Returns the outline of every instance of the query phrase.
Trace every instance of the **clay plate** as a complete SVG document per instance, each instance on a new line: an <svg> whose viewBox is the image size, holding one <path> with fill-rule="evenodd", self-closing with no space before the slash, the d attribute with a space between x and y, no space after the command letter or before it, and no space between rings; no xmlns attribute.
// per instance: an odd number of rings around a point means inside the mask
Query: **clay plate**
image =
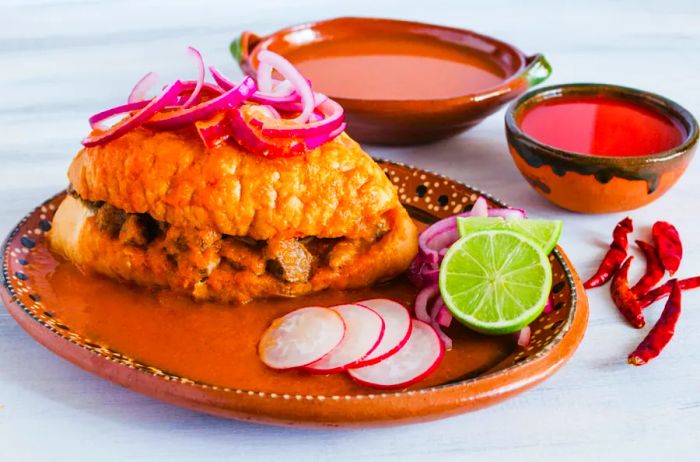
<svg viewBox="0 0 700 462"><path fill-rule="evenodd" d="M10 234L3 246L2 300L13 317L36 340L57 355L94 374L157 399L199 411L235 419L278 424L316 426L383 425L423 421L470 411L507 399L539 383L559 369L574 352L583 337L588 317L588 303L580 281L564 253L558 248L552 254L554 310L541 316L532 324L533 338L527 349L518 346L513 336L486 336L469 331L456 323L447 331L456 343L433 375L406 390L384 391L361 387L342 374L325 376L296 371L270 371L256 357L256 341L272 319L300 306L358 301L370 297L390 297L410 305L416 291L402 278L372 289L342 292L328 292L309 297L262 301L239 306L210 303L196 304L186 297L126 285L97 276L84 274L49 251L45 234L50 229L52 216L65 193L60 193L31 212ZM469 208L481 192L437 174L396 163L379 161L417 222L426 223ZM493 206L504 204L486 195Z"/></svg>

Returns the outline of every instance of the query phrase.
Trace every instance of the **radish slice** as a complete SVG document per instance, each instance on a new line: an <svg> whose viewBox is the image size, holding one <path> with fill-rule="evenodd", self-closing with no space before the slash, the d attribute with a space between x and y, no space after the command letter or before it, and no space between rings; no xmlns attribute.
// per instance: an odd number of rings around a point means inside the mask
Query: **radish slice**
<svg viewBox="0 0 700 462"><path fill-rule="evenodd" d="M306 367L309 371L321 373L332 373L341 371L356 365L378 346L384 334L385 324L381 316L371 309L361 305L347 304L329 308L341 315L346 327L345 336L340 344L327 355Z"/></svg>
<svg viewBox="0 0 700 462"><path fill-rule="evenodd" d="M412 332L406 344L394 354L374 365L348 370L349 375L359 383L378 388L402 388L418 382L435 370L444 355L444 347L435 330L428 324L418 320L412 320Z"/></svg>
<svg viewBox="0 0 700 462"><path fill-rule="evenodd" d="M286 369L304 366L319 360L335 348L342 340L345 334L345 325L340 315L335 311L326 308L316 307L306 307L294 311L282 317L275 320L262 336L259 346L259 355L262 361L268 366L275 369Z"/></svg>
<svg viewBox="0 0 700 462"><path fill-rule="evenodd" d="M394 301L387 299L373 299L359 302L358 304L371 309L383 318L385 326L384 334L380 342L372 352L357 365L357 367L374 364L393 354L406 344L411 333L411 319L410 314L404 306Z"/></svg>

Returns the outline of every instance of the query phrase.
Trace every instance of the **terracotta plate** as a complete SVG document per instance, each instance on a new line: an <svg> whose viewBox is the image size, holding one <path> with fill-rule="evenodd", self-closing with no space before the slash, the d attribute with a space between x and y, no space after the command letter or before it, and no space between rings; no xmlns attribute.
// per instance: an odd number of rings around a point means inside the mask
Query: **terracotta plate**
<svg viewBox="0 0 700 462"><path fill-rule="evenodd" d="M416 291L402 278L378 287L356 291L328 292L305 298L270 300L239 306L210 303L196 304L186 297L125 285L98 276L84 274L48 251L45 233L50 229L52 216L65 193L60 193L34 210L13 230L3 245L3 287L0 293L9 312L26 331L49 350L92 373L145 394L184 407L231 418L279 424L337 426L394 424L427 420L465 412L502 401L537 384L555 372L571 356L583 337L588 317L587 300L579 279L561 249L552 252L554 310L534 321L532 342L526 349L518 346L513 336L487 336L475 333L455 323L448 331L456 343L434 374L404 391L380 391L359 386L343 374L324 376L298 371L272 371L261 364L256 355L257 340L272 319L299 306L350 302L372 297L390 297L410 306ZM417 222L427 223L470 207L481 192L443 176L395 163L379 161ZM489 196L492 205L503 205Z"/></svg>

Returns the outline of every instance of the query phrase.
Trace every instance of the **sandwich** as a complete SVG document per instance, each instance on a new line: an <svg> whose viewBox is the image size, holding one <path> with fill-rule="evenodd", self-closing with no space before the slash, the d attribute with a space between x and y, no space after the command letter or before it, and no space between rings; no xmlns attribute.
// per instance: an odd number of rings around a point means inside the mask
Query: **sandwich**
<svg viewBox="0 0 700 462"><path fill-rule="evenodd" d="M262 123L289 131L290 137L268 137L263 125L250 118L266 106L255 101L266 95L248 80L248 91L236 107L218 100L244 85L214 88L211 84L193 98L197 85L170 85L159 98L127 103L126 118L108 129L96 127L68 168L68 193L56 212L49 237L53 249L85 271L94 272L122 281L147 287L167 289L203 300L238 303L266 297L295 297L330 289L351 289L369 286L404 273L417 253L417 229L399 200L396 189L375 161L333 121L321 143L311 115L305 123L313 128L313 139L300 136L298 111ZM312 109L321 120L331 112L327 98ZM295 88L296 108L305 112L304 89ZM193 107L177 107L184 99L193 99ZM245 134L236 129L236 121L245 123ZM218 133L215 143L201 135ZM201 119L193 120L181 114L188 111ZM275 144L274 152L258 146ZM249 143L252 132L261 143Z"/></svg>

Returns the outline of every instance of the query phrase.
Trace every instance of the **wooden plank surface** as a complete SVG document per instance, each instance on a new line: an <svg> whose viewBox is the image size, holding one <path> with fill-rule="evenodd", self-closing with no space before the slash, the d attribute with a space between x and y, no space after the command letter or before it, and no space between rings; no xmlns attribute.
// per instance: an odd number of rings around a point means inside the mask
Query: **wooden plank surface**
<svg viewBox="0 0 700 462"><path fill-rule="evenodd" d="M700 293L688 293L677 335L661 359L641 369L625 365L625 356L644 335L625 326L611 304L606 288L590 293L591 317L587 337L570 363L543 385L500 406L429 424L375 430L317 431L266 427L221 420L162 404L105 382L62 361L31 340L4 311L0 309L0 461L116 460L142 461L286 460L524 460L698 460L700 421ZM200 48L209 61L234 74L239 72L228 54L228 42L245 28L264 34L290 24L339 15L390 16L469 28L510 41L529 53L544 52L556 70L549 83L590 81L622 84L658 92L675 100L695 113L700 113L700 2L689 1L600 1L578 2L538 1L438 2L359 0L337 4L320 0L187 2L183 1L1 1L0 11L0 235L5 235L30 208L66 185L65 170L87 129L87 115L121 101L133 82L150 68L170 77L194 74L184 50L189 43ZM531 215L565 220L562 244L582 274L589 274L596 265L621 214L588 217L559 210L542 201L520 177L506 150L502 110L466 135L429 146L394 148L366 147L370 153L449 174L528 210ZM657 218L676 223L685 242L684 275L700 274L700 240L698 210L700 195L700 164L697 160L671 192L650 206L631 213L643 235ZM650 311L651 320L661 311L659 305Z"/></svg>

